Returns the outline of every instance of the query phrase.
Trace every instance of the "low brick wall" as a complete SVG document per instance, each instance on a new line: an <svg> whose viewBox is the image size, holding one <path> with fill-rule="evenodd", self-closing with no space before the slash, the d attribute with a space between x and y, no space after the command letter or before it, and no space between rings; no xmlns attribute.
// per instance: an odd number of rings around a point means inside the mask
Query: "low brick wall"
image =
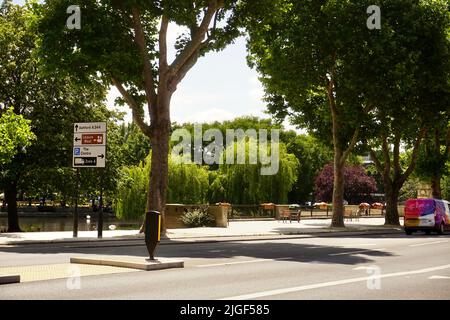
<svg viewBox="0 0 450 320"><path fill-rule="evenodd" d="M203 208L207 205L195 205L173 204L167 204L165 213L166 221L166 228L171 229L186 228L180 218L185 212L190 211L197 209ZM215 217L216 227L228 227L228 219L227 214L229 209L226 207L215 205L208 205L208 212Z"/></svg>

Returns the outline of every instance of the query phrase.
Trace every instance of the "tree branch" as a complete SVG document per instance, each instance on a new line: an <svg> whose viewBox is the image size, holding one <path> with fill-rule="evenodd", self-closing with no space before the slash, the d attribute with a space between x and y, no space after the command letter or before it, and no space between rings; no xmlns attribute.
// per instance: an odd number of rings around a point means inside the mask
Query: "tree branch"
<svg viewBox="0 0 450 320"><path fill-rule="evenodd" d="M175 59L171 66L172 71L174 75L174 78L178 78L177 75L178 73L189 60L190 57L198 51L205 37L207 31L216 11L223 6L223 1L210 0L206 12L200 25L195 31L195 33L192 37L191 41L189 41L181 53Z"/></svg>
<svg viewBox="0 0 450 320"><path fill-rule="evenodd" d="M135 33L135 40L138 46L144 65L143 75L144 77L144 89L146 93L147 100L149 113L152 117L153 113L152 109L156 108L157 102L157 96L155 90L154 78L153 71L148 53L148 49L146 43L144 31L141 22L140 12L137 6L132 6L133 25Z"/></svg>
<svg viewBox="0 0 450 320"><path fill-rule="evenodd" d="M350 154L353 150L356 145L357 141L358 142L360 130L360 127L356 128L353 135L349 145L345 151L344 151L341 162L345 162Z"/></svg>
<svg viewBox="0 0 450 320"><path fill-rule="evenodd" d="M414 170L418 159L420 145L427 132L427 129L423 126L420 130L418 135L414 144L413 152L412 153L410 165L402 176L400 180L401 183L403 183L407 180Z"/></svg>
<svg viewBox="0 0 450 320"><path fill-rule="evenodd" d="M123 97L132 111L132 114L133 120L147 137L151 137L150 127L145 123L144 119L139 115L141 114L139 105L137 103L134 98L130 95L120 82L114 77L112 77L112 81Z"/></svg>
<svg viewBox="0 0 450 320"><path fill-rule="evenodd" d="M168 17L164 15L162 17L160 29L159 34L159 73L160 77L166 73L168 69L167 54L167 32L169 21Z"/></svg>
<svg viewBox="0 0 450 320"><path fill-rule="evenodd" d="M384 171L383 165L382 165L375 152L371 147L370 152L370 154L371 158L374 163L376 168L379 173L379 174L383 175Z"/></svg>

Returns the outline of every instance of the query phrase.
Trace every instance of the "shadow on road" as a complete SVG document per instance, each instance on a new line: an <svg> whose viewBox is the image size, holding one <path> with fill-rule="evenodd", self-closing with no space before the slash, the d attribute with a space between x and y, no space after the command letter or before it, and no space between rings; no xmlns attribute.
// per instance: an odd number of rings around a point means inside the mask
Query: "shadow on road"
<svg viewBox="0 0 450 320"><path fill-rule="evenodd" d="M369 263L373 261L370 257L391 257L395 254L365 247L341 247L325 245L321 245L294 243L289 239L279 240L249 241L241 242L226 242L168 245L160 245L157 249L156 256L162 258L177 258L210 259L212 264L215 260L233 258L268 259L309 263L322 263L352 265ZM38 259L39 254L49 255L53 254L88 255L115 255L138 256L147 257L147 252L144 243L124 246L104 247L83 247L83 243L77 246L71 244L46 246L28 245L9 247L0 247L0 266L1 264L1 253L32 254Z"/></svg>

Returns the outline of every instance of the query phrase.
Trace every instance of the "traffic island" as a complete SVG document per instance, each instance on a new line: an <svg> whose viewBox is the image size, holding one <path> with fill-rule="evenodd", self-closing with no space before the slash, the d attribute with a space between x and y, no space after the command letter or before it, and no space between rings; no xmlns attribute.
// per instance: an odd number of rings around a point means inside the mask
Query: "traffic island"
<svg viewBox="0 0 450 320"><path fill-rule="evenodd" d="M181 260L162 258L151 260L145 257L125 256L93 256L89 257L76 257L70 258L70 262L76 264L86 264L108 266L119 267L143 270L148 271L153 270L157 270L173 268L184 268L184 262L185 261Z"/></svg>
<svg viewBox="0 0 450 320"><path fill-rule="evenodd" d="M0 274L0 285L5 284L20 283L20 275L4 275Z"/></svg>

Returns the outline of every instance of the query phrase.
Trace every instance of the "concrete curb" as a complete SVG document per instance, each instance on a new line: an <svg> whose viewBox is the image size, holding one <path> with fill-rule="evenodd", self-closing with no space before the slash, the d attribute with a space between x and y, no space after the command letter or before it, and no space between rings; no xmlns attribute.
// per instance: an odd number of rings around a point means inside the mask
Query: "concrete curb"
<svg viewBox="0 0 450 320"><path fill-rule="evenodd" d="M6 284L19 283L20 283L20 275L4 275L0 274L0 285Z"/></svg>
<svg viewBox="0 0 450 320"><path fill-rule="evenodd" d="M213 236L215 235L199 236L191 236L175 238L163 238L159 245L172 245L192 243L205 243L226 242L237 241L268 240L290 238L306 238L321 237L344 236L376 235L389 234L402 234L404 230L400 227L370 228L365 230L345 229L341 230L331 229L317 229L317 231L301 232L273 233L231 235ZM144 236L141 234L136 236L127 238L110 238L96 239L98 238L76 239L48 240L35 241L31 240L6 242L0 246L40 245L53 244L84 245L94 247L109 246L136 246L125 242L144 240Z"/></svg>
<svg viewBox="0 0 450 320"><path fill-rule="evenodd" d="M92 257L74 257L70 258L70 262L74 264L83 264L96 265L118 267L135 269L148 271L155 270L167 269L172 268L184 268L184 261L175 259L159 259L154 261L150 261L144 258L140 257L107 256L96 256Z"/></svg>

